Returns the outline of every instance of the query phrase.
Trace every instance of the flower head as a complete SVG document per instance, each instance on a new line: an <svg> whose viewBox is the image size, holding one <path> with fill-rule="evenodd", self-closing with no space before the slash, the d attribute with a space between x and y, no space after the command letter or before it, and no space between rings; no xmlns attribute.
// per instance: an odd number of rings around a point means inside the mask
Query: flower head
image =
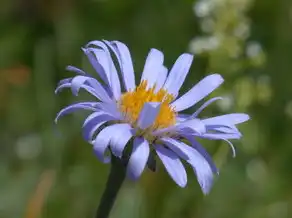
<svg viewBox="0 0 292 218"><path fill-rule="evenodd" d="M82 129L85 140L92 144L96 155L103 163L110 163L111 155L105 155L107 151L119 158L123 158L126 146L133 142L132 150L127 163L127 176L133 179L139 178L146 166L150 166L150 159L160 159L170 176L179 186L184 187L187 182L187 175L181 159L185 160L193 169L204 194L209 192L213 182L213 176L218 174L218 170L207 152L197 140L199 138L214 140L223 140L229 143L234 152L233 146L229 139L239 139L241 134L235 125L247 121L250 117L245 114L229 114L203 119L197 118L201 111L214 101L222 99L219 97L212 98L204 103L201 107L192 114L181 114L180 112L193 106L207 96L223 82L223 78L218 74L208 75L187 92L178 98L179 91L187 75L193 59L192 54L183 54L178 58L170 71L163 64L164 58L163 53L156 49L151 49L146 60L140 83L136 86L133 66L130 53L126 45L118 41L92 41L87 44L83 50L101 80L97 80L80 69L70 66L66 68L78 74L74 77L62 80L57 87L56 92L66 88L71 88L73 94L77 96L81 87L98 99L93 102L84 102L72 104L60 111L56 117L56 121L62 116L77 110L88 110L92 113L85 119ZM114 65L114 60L118 63L118 68Z"/></svg>

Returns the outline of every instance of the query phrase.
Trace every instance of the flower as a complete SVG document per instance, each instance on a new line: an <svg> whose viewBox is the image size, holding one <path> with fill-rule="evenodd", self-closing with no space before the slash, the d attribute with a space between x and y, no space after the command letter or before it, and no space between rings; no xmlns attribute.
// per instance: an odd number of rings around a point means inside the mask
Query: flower
<svg viewBox="0 0 292 218"><path fill-rule="evenodd" d="M233 146L229 139L239 139L241 134L235 125L247 121L250 117L245 114L229 114L203 119L197 118L201 111L214 101L221 99L221 97L212 98L207 101L192 114L184 114L180 112L193 106L222 84L223 78L218 74L213 74L204 78L186 93L178 98L179 91L187 75L193 59L193 55L184 53L178 58L170 71L163 65L164 57L163 53L156 49L151 49L147 57L139 85L136 86L132 60L129 50L126 45L118 41L90 41L83 49L91 64L100 78L100 81L75 67L69 65L66 69L78 74L74 77L61 80L56 90L56 93L64 88L71 88L73 94L77 96L80 89L84 89L99 100L97 101L76 103L68 106L60 111L56 118L56 122L62 116L77 110L88 110L92 112L85 120L82 129L84 139L93 145L94 151L99 160L105 163L109 163L112 155L107 155L106 151L119 158L124 158L124 149L132 143L132 151L129 156L126 173L132 179L138 179L147 165L150 169L151 159L159 158L170 176L181 188L187 185L187 175L181 159L185 160L193 169L203 193L208 194L212 185L214 175L218 174L218 170L209 154L196 139L201 138L213 140L223 140L229 143L235 155Z"/></svg>

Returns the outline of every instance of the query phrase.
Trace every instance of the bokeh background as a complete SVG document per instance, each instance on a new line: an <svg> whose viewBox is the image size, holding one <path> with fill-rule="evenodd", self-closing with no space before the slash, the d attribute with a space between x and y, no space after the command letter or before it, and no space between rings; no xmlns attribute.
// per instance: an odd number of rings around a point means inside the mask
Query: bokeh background
<svg viewBox="0 0 292 218"><path fill-rule="evenodd" d="M154 47L164 51L166 65L170 68L181 52L195 53L195 60L182 91L186 91L204 76L212 72L224 75L225 83L211 95L224 96L225 100L212 105L201 115L206 116L235 112L248 112L253 119L239 127L245 136L236 143L237 157L233 159L227 144L220 142L202 142L214 158L221 171L210 194L204 197L192 172L189 176L188 188L181 189L171 180L160 164L158 173L146 171L137 183L126 181L117 200L111 218L199 218L292 218L292 142L292 0L151 0L146 1L132 0L13 0L1 0L0 5L0 189L0 218L89 218L93 216L105 184L110 165L102 165L93 155L91 146L82 140L80 128L86 113L78 113L64 117L57 126L53 119L60 108L77 100L68 89L55 97L54 90L60 79L73 75L64 69L68 64L81 67L94 74L80 48L89 41L95 39L121 40L129 46L134 60L136 74L140 75L149 49ZM88 96L81 94L79 100Z"/></svg>

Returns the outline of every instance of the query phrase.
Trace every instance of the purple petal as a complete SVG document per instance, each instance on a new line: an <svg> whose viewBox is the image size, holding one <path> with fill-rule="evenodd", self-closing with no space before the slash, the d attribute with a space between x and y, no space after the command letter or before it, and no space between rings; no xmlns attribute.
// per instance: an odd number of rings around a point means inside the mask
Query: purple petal
<svg viewBox="0 0 292 218"><path fill-rule="evenodd" d="M139 138L141 137L135 139L133 143L133 151L129 160L127 168L127 176L134 180L138 179L142 173L147 163L150 151L148 141L143 138Z"/></svg>
<svg viewBox="0 0 292 218"><path fill-rule="evenodd" d="M185 156L181 156L181 152L175 154L187 161L193 168L197 177L199 183L205 195L206 194L207 194L212 186L213 180L213 172L211 167L208 162L198 151L182 142L177 142L177 144L182 148L180 149L189 155L186 159ZM175 141L174 138L173 141Z"/></svg>
<svg viewBox="0 0 292 218"><path fill-rule="evenodd" d="M187 134L185 133L192 134L204 134L206 131L206 126L198 119L187 119L191 116L187 115L179 114L178 119L178 121L176 125L168 127L163 129L159 129L153 132L152 134L156 136L158 136L167 133L182 133Z"/></svg>
<svg viewBox="0 0 292 218"><path fill-rule="evenodd" d="M139 116L137 124L141 129L145 129L152 125L156 118L160 110L160 103L154 102L147 102L149 103L145 103L143 108L140 113Z"/></svg>
<svg viewBox="0 0 292 218"><path fill-rule="evenodd" d="M108 103L102 102L98 102L97 104L97 108L113 116L118 120L121 120L122 119L122 115L120 111L119 111L116 103L114 102Z"/></svg>
<svg viewBox="0 0 292 218"><path fill-rule="evenodd" d="M176 111L181 111L186 109L192 106L201 100L208 95L219 86L224 82L223 78L218 74L215 74L207 76L198 83L190 90L172 103L173 104L170 105L174 107Z"/></svg>
<svg viewBox="0 0 292 218"><path fill-rule="evenodd" d="M207 101L194 113L193 113L191 117L194 118L195 118L208 106L212 103L218 100L222 100L224 98L220 97L216 97L212 98Z"/></svg>
<svg viewBox="0 0 292 218"><path fill-rule="evenodd" d="M156 82L156 86L155 90L156 92L160 90L163 86L166 80L167 76L168 70L165 66L161 66L161 68L158 72L158 74L159 74L157 79Z"/></svg>
<svg viewBox="0 0 292 218"><path fill-rule="evenodd" d="M216 131L221 133L236 134L238 134L241 138L242 136L242 135L236 127L234 125L234 128L221 127L215 128L213 129Z"/></svg>
<svg viewBox="0 0 292 218"><path fill-rule="evenodd" d="M71 82L69 82L65 83L66 80L70 81L68 80L70 79L65 79L61 81L55 91L56 94L61 91L65 88L71 88L72 86ZM96 93L95 89L88 85L82 85L81 88L85 89L87 92L99 99L99 95Z"/></svg>
<svg viewBox="0 0 292 218"><path fill-rule="evenodd" d="M177 133L178 130L176 124L175 126L171 126L166 128L156 130L153 132L152 133L153 136L157 136L164 135L166 133Z"/></svg>
<svg viewBox="0 0 292 218"><path fill-rule="evenodd" d="M181 122L177 122L177 124L173 126L168 127L163 129L159 129L153 132L152 134L156 136L158 136L167 133L173 133L188 134L192 135L193 134L197 135L201 135L206 133L206 126L198 119L186 119L180 118Z"/></svg>
<svg viewBox="0 0 292 218"><path fill-rule="evenodd" d="M117 124L106 127L102 130L101 131L97 136L93 142L94 147L94 151L99 160L105 163L111 162L109 161L111 160L110 156L105 156L105 152L108 148L110 141L113 136L113 133L117 134L120 130L122 128L120 128L122 124Z"/></svg>
<svg viewBox="0 0 292 218"><path fill-rule="evenodd" d="M210 166L213 172L213 173L218 174L219 172L215 164L212 159L212 158L202 145L196 140L195 139L194 137L186 136L186 139L191 143L192 147L196 150L203 156Z"/></svg>
<svg viewBox="0 0 292 218"><path fill-rule="evenodd" d="M206 125L207 132L210 133L222 133L235 134L239 134L237 135L242 136L241 134L235 125L231 124L227 124L223 125L221 124L217 124L215 125Z"/></svg>
<svg viewBox="0 0 292 218"><path fill-rule="evenodd" d="M185 187L187 183L187 175L185 169L178 156L172 151L168 149L167 149L160 145L155 145L155 149L157 154L161 160L166 169L168 173L175 182L181 187Z"/></svg>
<svg viewBox="0 0 292 218"><path fill-rule="evenodd" d="M109 82L109 86L111 87L111 90L116 100L119 99L119 98L121 94L121 87L120 82L117 71L111 58L110 54L108 50L104 50L91 48L95 55L98 60L103 68Z"/></svg>
<svg viewBox="0 0 292 218"><path fill-rule="evenodd" d="M118 133L112 134L111 143L110 141L111 146L111 150L114 155L121 158L123 153L123 151L126 145L133 136L134 134L133 128L128 124L120 124L119 128L120 128Z"/></svg>
<svg viewBox="0 0 292 218"><path fill-rule="evenodd" d="M232 151L234 158L236 154L235 149L233 145L229 140L230 139L238 139L242 136L238 134L222 134L214 133L214 134L212 133L208 133L203 135L198 136L198 137L207 139L212 140L222 140L228 143L230 147L232 150Z"/></svg>
<svg viewBox="0 0 292 218"><path fill-rule="evenodd" d="M97 117L101 115L106 114L104 111L97 111L92 113L84 120L83 125L83 127L89 123L90 122Z"/></svg>
<svg viewBox="0 0 292 218"><path fill-rule="evenodd" d="M61 91L65 88L71 88L74 95L78 94L80 88L82 88L100 100L102 100L106 102L110 102L112 101L108 94L108 93L100 83L95 79L91 77L87 76L77 76L73 78L67 78L60 81L55 91L56 94Z"/></svg>
<svg viewBox="0 0 292 218"><path fill-rule="evenodd" d="M202 121L198 119L190 119L192 120L187 120L183 122L178 124L177 127L178 130L183 133L183 132L187 132L190 133L194 132L200 135L205 133L206 131L206 127Z"/></svg>
<svg viewBox="0 0 292 218"><path fill-rule="evenodd" d="M104 66L108 66L106 65L107 61L107 56L105 52L100 49L86 48L82 48L83 52L85 53L89 60L91 64L100 77L106 84L110 86L110 84L109 75L106 74L109 72L104 69Z"/></svg>
<svg viewBox="0 0 292 218"><path fill-rule="evenodd" d="M199 137L208 139L213 140L218 140L233 139L237 139L241 138L241 135L240 134L232 133L234 134L218 133L206 133L202 135L198 135L194 134L194 135Z"/></svg>
<svg viewBox="0 0 292 218"><path fill-rule="evenodd" d="M160 77L158 69L162 69L164 58L164 56L162 52L156 49L151 49L147 57L143 72L141 79L141 82L145 80L146 82L147 80L148 88L150 88L157 82L159 75Z"/></svg>
<svg viewBox="0 0 292 218"><path fill-rule="evenodd" d="M204 194L208 194L212 186L213 182L213 172L211 167L207 160L196 150L193 148L189 146L185 146L184 148L188 151L190 158L189 160L186 160L193 168L196 175L199 183Z"/></svg>
<svg viewBox="0 0 292 218"><path fill-rule="evenodd" d="M118 41L114 41L110 42L105 40L104 41L112 50L116 56L120 66L124 84L126 90L129 91L134 90L136 86L135 85L135 78L132 60L131 55L127 46L124 44Z"/></svg>
<svg viewBox="0 0 292 218"><path fill-rule="evenodd" d="M99 47L105 52L106 56L106 62L100 65L102 65L105 71L107 76L109 76L110 86L112 89L113 94L116 100L117 100L120 98L121 92L121 88L119 79L118 74L113 61L111 57L110 53L105 43L101 41L91 41L85 46L88 47L91 45L94 45ZM95 52L97 60L98 58L98 57L96 53ZM97 50L99 49L95 49L93 50Z"/></svg>
<svg viewBox="0 0 292 218"><path fill-rule="evenodd" d="M232 113L234 114L229 114L213 117L205 119L202 119L202 122L207 125L214 125L218 124L225 125L234 125L245 122L248 120L249 120L249 115L241 113Z"/></svg>
<svg viewBox="0 0 292 218"><path fill-rule="evenodd" d="M96 111L97 109L95 105L97 104L94 102L80 102L82 103L78 103L70 105L61 110L57 115L55 119L56 124L57 123L60 117L61 117L67 114L74 112L78 110L87 110Z"/></svg>
<svg viewBox="0 0 292 218"><path fill-rule="evenodd" d="M202 135L204 136L198 136L198 137L207 139L212 140L222 140L226 142L227 142L230 147L231 148L233 157L237 156L236 155L236 151L235 148L231 142L230 143L229 139L237 139L241 137L237 134L221 134L213 133L215 134L209 133L207 134Z"/></svg>
<svg viewBox="0 0 292 218"><path fill-rule="evenodd" d="M193 60L193 55L189 54L182 54L176 61L170 72L166 81L164 85L164 90L165 88L168 92L169 93L175 95L173 96L177 96L178 93L187 75Z"/></svg>
<svg viewBox="0 0 292 218"><path fill-rule="evenodd" d="M66 68L67 71L71 71L81 75L86 75L86 73L82 70L73 66L70 65L66 67Z"/></svg>
<svg viewBox="0 0 292 218"><path fill-rule="evenodd" d="M57 86L57 90L56 88L55 93L59 92L57 91L58 87L64 84L71 84L71 82L73 78L71 76L70 78L66 78L59 81Z"/></svg>
<svg viewBox="0 0 292 218"><path fill-rule="evenodd" d="M94 135L102 125L106 123L106 121L101 121L101 122L93 124L91 125L93 126L87 126L91 124L90 122L86 127L87 129L84 128L82 132L82 133L84 140L89 141L87 142L92 142Z"/></svg>
<svg viewBox="0 0 292 218"><path fill-rule="evenodd" d="M186 121L191 118L191 115L187 114L185 114L179 113L176 118L177 122L180 123Z"/></svg>
<svg viewBox="0 0 292 218"><path fill-rule="evenodd" d="M106 46L103 42L98 41L96 42L99 42L99 45L93 44L90 42L87 44L85 50L90 53L90 52L94 55L95 59L94 58L95 62L99 63L99 67L98 68L102 73L101 75L99 71L96 72L99 73L101 77L105 77L104 82L105 82L110 86L111 86L111 82L110 61L112 61L110 54ZM90 45L95 45L99 47L99 48L94 47L90 47Z"/></svg>
<svg viewBox="0 0 292 218"><path fill-rule="evenodd" d="M92 114L88 116L86 120L85 120L82 128L83 136L86 141L92 141L92 138L94 134L98 129L101 126L105 123L109 121L115 120L115 117L112 116L104 112L99 111L99 112L92 113Z"/></svg>
<svg viewBox="0 0 292 218"><path fill-rule="evenodd" d="M71 84L72 93L75 95L78 95L79 90L82 86L84 83L88 81L92 88L93 87L95 91L95 92L99 99L106 102L110 102L112 101L105 90L97 80L93 78L85 76L77 76L72 79Z"/></svg>
<svg viewBox="0 0 292 218"><path fill-rule="evenodd" d="M167 147L177 154L179 156L183 158L183 159L187 159L189 158L188 155L183 148L183 145L179 142L171 138L167 137L163 138L161 138L161 140L163 143L163 144L167 145Z"/></svg>

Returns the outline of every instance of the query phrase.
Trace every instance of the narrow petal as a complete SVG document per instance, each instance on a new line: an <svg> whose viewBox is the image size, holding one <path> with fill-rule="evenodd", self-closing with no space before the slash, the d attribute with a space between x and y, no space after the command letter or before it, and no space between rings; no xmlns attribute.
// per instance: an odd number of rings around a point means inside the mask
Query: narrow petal
<svg viewBox="0 0 292 218"><path fill-rule="evenodd" d="M164 85L164 89L168 90L168 93L172 94L176 97L188 73L193 60L193 55L189 54L182 54L176 61L170 72L166 81Z"/></svg>
<svg viewBox="0 0 292 218"><path fill-rule="evenodd" d="M105 156L105 153L109 146L110 141L113 136L113 133L117 134L121 129L121 125L123 124L116 124L107 127L102 130L101 131L97 136L93 142L94 147L94 151L99 160L105 163L111 162L109 161L111 160L110 156Z"/></svg>
<svg viewBox="0 0 292 218"><path fill-rule="evenodd" d="M177 133L178 131L176 124L175 126L171 126L166 128L156 130L151 134L154 136L158 136L162 135L166 133Z"/></svg>
<svg viewBox="0 0 292 218"><path fill-rule="evenodd" d="M105 67L107 67L107 56L105 52L100 49L86 48L82 48L83 51L88 58L91 64L94 69L105 83L110 86L110 78L108 74L107 75L108 71L106 71Z"/></svg>
<svg viewBox="0 0 292 218"><path fill-rule="evenodd" d="M206 133L206 127L204 123L201 120L197 119L190 119L192 120L187 120L183 122L178 124L177 127L178 130L183 133L183 132L187 132L189 133L194 132L200 135Z"/></svg>
<svg viewBox="0 0 292 218"><path fill-rule="evenodd" d="M141 82L145 80L147 81L148 87L149 88L151 88L157 81L159 76L159 70L157 69L162 69L164 58L164 56L162 52L156 49L151 49L147 57L146 62L144 66L144 68L141 79Z"/></svg>
<svg viewBox="0 0 292 218"><path fill-rule="evenodd" d="M147 102L149 103L145 103L144 106L139 115L138 122L137 121L138 126L142 129L146 129L148 127L152 125L156 118L160 110L160 103L154 102Z"/></svg>
<svg viewBox="0 0 292 218"><path fill-rule="evenodd" d="M95 92L98 97L99 100L107 102L111 102L111 100L107 93L101 85L96 79L90 77L84 76L77 76L73 78L71 82L71 88L72 92L74 95L78 95L79 90L85 82L87 82L94 88Z"/></svg>
<svg viewBox="0 0 292 218"><path fill-rule="evenodd" d="M99 99L99 95L96 93L95 89L88 85L82 85L81 88L82 88L92 95L98 99ZM68 83L64 83L59 85L58 86L55 91L55 95L56 94L61 91L65 88L71 88L72 86L71 82L66 82ZM61 81L64 82L64 80Z"/></svg>
<svg viewBox="0 0 292 218"><path fill-rule="evenodd" d="M195 113L193 113L191 117L194 118L195 118L207 107L212 103L218 100L222 100L224 98L220 97L216 97L212 98L207 101L198 109L197 109Z"/></svg>
<svg viewBox="0 0 292 218"><path fill-rule="evenodd" d="M177 124L173 126L168 127L163 129L159 129L153 132L152 134L156 136L162 135L166 133L173 133L188 134L192 135L193 134L197 135L201 135L206 133L206 128L205 124L198 119L194 119L180 118L178 119L182 122L177 122Z"/></svg>
<svg viewBox="0 0 292 218"><path fill-rule="evenodd" d="M161 70L160 68L158 75L159 74L157 79L156 82L156 86L155 90L156 92L160 90L163 86L166 80L167 76L168 70L165 66L161 66Z"/></svg>
<svg viewBox="0 0 292 218"><path fill-rule="evenodd" d="M94 102L80 102L82 103L78 103L70 105L61 110L57 115L55 119L56 124L60 117L61 117L67 114L74 112L78 110L88 110L95 111L97 110L95 105L97 104Z"/></svg>
<svg viewBox="0 0 292 218"><path fill-rule="evenodd" d="M241 137L242 135L236 127L237 126L228 126L230 127L222 126L217 127L209 126L207 124L206 128L207 126L207 131L211 130L221 133L236 134L240 135Z"/></svg>
<svg viewBox="0 0 292 218"><path fill-rule="evenodd" d="M118 100L120 97L121 93L121 89L120 82L117 71L115 67L112 59L108 50L107 49L103 51L106 55L106 59L103 66L106 72L107 72L106 74L108 78L110 85L112 93L116 100Z"/></svg>
<svg viewBox="0 0 292 218"><path fill-rule="evenodd" d="M198 183L199 183L204 194L208 194L213 184L213 172L211 167L207 160L196 150L193 148L189 146L185 147L188 151L191 158L188 160L187 161L193 168L195 173L197 177Z"/></svg>
<svg viewBox="0 0 292 218"><path fill-rule="evenodd" d="M130 158L128 163L127 170L127 176L134 180L138 179L142 173L147 163L150 151L148 141L143 138L139 138L135 138L135 139L133 143L133 150Z"/></svg>
<svg viewBox="0 0 292 218"><path fill-rule="evenodd" d="M86 75L86 73L82 70L73 66L70 65L66 67L66 68L67 71L71 71L81 75Z"/></svg>
<svg viewBox="0 0 292 218"><path fill-rule="evenodd" d="M97 108L115 117L117 120L121 120L123 118L121 113L118 109L116 102L107 103L105 102L98 102L96 106L97 106Z"/></svg>
<svg viewBox="0 0 292 218"><path fill-rule="evenodd" d="M212 133L208 133L203 135L198 136L198 137L207 139L212 140L222 140L226 142L227 142L231 149L233 154L233 157L237 156L236 155L235 147L233 145L229 140L232 139L238 139L242 136L238 134L224 134Z"/></svg>
<svg viewBox="0 0 292 218"><path fill-rule="evenodd" d="M92 113L84 120L83 125L83 127L93 120L95 118L101 115L105 114L105 112L103 111L97 111Z"/></svg>
<svg viewBox="0 0 292 218"><path fill-rule="evenodd" d="M180 153L176 153L178 156L186 160L193 168L197 177L199 183L201 187L204 194L207 194L212 186L213 180L213 172L211 167L208 162L198 151L182 142L178 142L176 143L180 144L181 149L185 151L183 152L188 154L188 158L187 159L180 155Z"/></svg>
<svg viewBox="0 0 292 218"><path fill-rule="evenodd" d="M134 134L133 128L128 124L120 124L119 128L120 128L118 133L112 134L111 143L110 141L111 146L111 150L114 155L121 158L125 147Z"/></svg>
<svg viewBox="0 0 292 218"><path fill-rule="evenodd" d="M130 52L127 46L124 44L118 41L114 41L110 42L105 40L103 41L109 46L116 56L120 66L124 84L126 90L129 91L134 90L136 86L135 85L135 78L132 60Z"/></svg>
<svg viewBox="0 0 292 218"><path fill-rule="evenodd" d="M185 138L189 141L194 149L195 149L203 156L210 166L213 172L213 173L218 174L219 174L219 172L215 164L212 159L212 158L206 150L195 138L195 137L186 136Z"/></svg>
<svg viewBox="0 0 292 218"><path fill-rule="evenodd" d="M94 45L100 47L105 53L107 58L106 63L105 63L102 65L104 69L107 73L106 73L109 77L110 85L112 89L113 94L116 100L117 100L120 98L121 92L121 88L119 79L118 74L113 61L111 57L110 53L105 43L101 41L91 41L85 46L88 47L91 45ZM96 58L98 58L97 55Z"/></svg>
<svg viewBox="0 0 292 218"><path fill-rule="evenodd" d="M167 145L167 147L177 154L179 156L183 158L183 159L187 159L189 158L188 156L188 152L187 154L183 148L182 149L183 145L181 143L173 139L168 137L163 137L165 138L161 138L161 142L163 142L163 144Z"/></svg>
<svg viewBox="0 0 292 218"><path fill-rule="evenodd" d="M86 141L92 141L92 138L95 133L98 129L98 128L104 124L109 121L115 120L115 117L106 113L107 112L99 111L94 113L93 113L86 118L88 119L85 120L82 128L83 136Z"/></svg>
<svg viewBox="0 0 292 218"><path fill-rule="evenodd" d="M179 113L176 118L177 122L180 123L186 121L191 118L192 118L192 116L188 114L185 114Z"/></svg>
<svg viewBox="0 0 292 218"><path fill-rule="evenodd" d="M186 109L192 106L201 100L212 92L219 86L224 82L223 78L218 74L215 74L207 76L198 83L190 90L172 103L173 104L170 105L174 107L176 111L181 111Z"/></svg>
<svg viewBox="0 0 292 218"><path fill-rule="evenodd" d="M172 151L163 147L164 146L159 145L155 145L155 149L157 154L161 160L166 169L168 173L171 177L176 183L178 185L181 187L185 187L187 183L187 175L185 169L178 156Z"/></svg>
<svg viewBox="0 0 292 218"><path fill-rule="evenodd" d="M60 92L65 88L71 88L71 82L73 78L71 76L70 78L66 78L59 81L56 89L55 90L55 94L59 93ZM90 88L92 88L91 86Z"/></svg>
<svg viewBox="0 0 292 218"><path fill-rule="evenodd" d="M89 76L85 76L81 75L82 76L76 76L72 78L67 78L63 79L59 82L57 87L55 91L56 94L61 91L65 88L71 88L72 91L74 95L78 95L80 88L82 88L98 99L107 102L112 101L108 91L104 88L104 86L100 84L97 80Z"/></svg>
<svg viewBox="0 0 292 218"><path fill-rule="evenodd" d="M110 89L107 85L103 85L96 80L96 79L93 78L86 81L90 86L94 88L95 91L97 96L99 96L98 100L99 99L104 102L111 103L109 102L113 102L112 95L113 97L111 90L108 89Z"/></svg>
<svg viewBox="0 0 292 218"><path fill-rule="evenodd" d="M59 81L57 86L60 86L64 84L71 83L71 82L73 78L71 76L70 78L66 78ZM56 92L56 91L55 90L55 92Z"/></svg>
<svg viewBox="0 0 292 218"><path fill-rule="evenodd" d="M210 133L224 133L233 134L237 134L241 136L241 133L240 132L235 125L231 124L225 125L219 124L217 125L206 125L207 132Z"/></svg>
<svg viewBox="0 0 292 218"><path fill-rule="evenodd" d="M239 134L234 134L236 133L231 134L219 133L206 133L202 135L198 135L194 134L194 135L199 137L208 139L213 140L219 140L236 139L240 139L241 137L241 135Z"/></svg>
<svg viewBox="0 0 292 218"><path fill-rule="evenodd" d="M239 124L245 122L250 119L249 116L249 115L241 113L232 113L234 114L229 114L213 117L206 119L202 119L202 122L207 125L213 125L219 124L226 125L234 125Z"/></svg>
<svg viewBox="0 0 292 218"><path fill-rule="evenodd" d="M88 142L92 143L93 139L94 136L101 126L107 122L108 121L101 121L99 122L94 123L96 124L89 123L83 128L82 133L84 140L88 141ZM90 125L92 126L89 126Z"/></svg>

